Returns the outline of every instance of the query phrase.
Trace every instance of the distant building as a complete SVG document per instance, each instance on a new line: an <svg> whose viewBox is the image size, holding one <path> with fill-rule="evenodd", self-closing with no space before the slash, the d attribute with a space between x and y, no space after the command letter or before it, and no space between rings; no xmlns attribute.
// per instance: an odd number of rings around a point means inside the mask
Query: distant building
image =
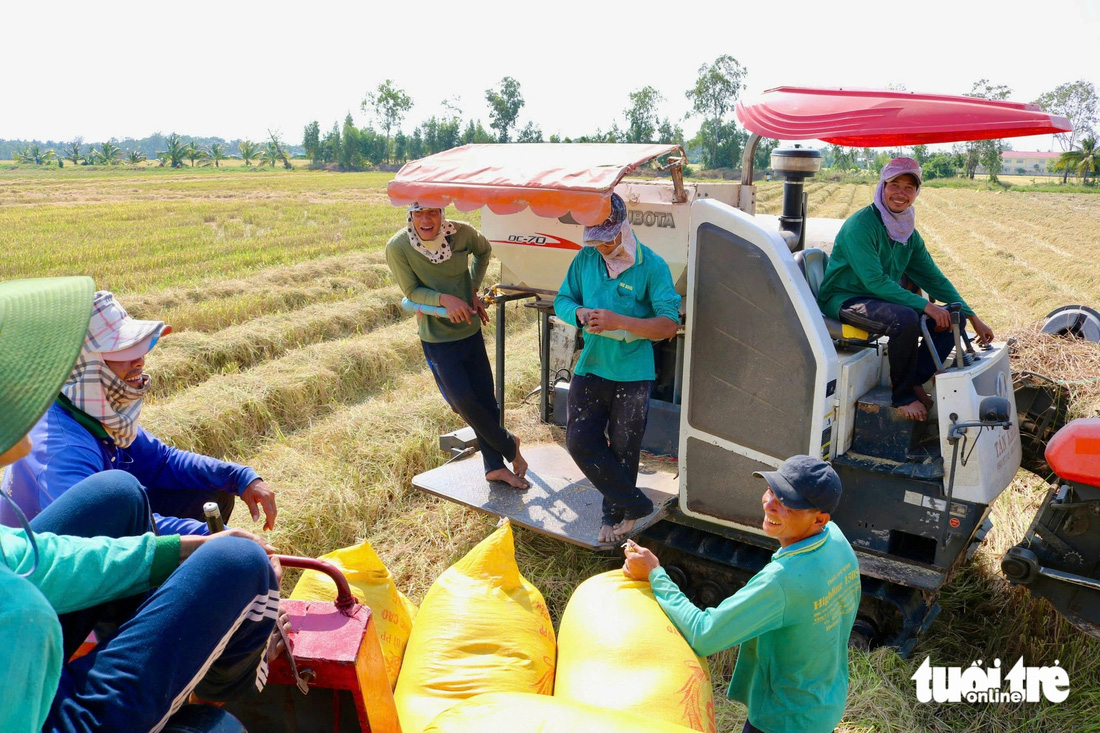
<svg viewBox="0 0 1100 733"><path fill-rule="evenodd" d="M1001 154L1002 161L1000 173L1006 175L1054 175L1049 170L1049 166L1062 155L1058 152L1022 151L1006 151Z"/></svg>

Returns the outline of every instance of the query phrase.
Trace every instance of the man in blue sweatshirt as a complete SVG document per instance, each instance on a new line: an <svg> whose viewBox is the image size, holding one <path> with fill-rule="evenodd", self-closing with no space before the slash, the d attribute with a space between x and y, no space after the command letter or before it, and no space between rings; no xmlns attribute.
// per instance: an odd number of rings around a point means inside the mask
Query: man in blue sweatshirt
<svg viewBox="0 0 1100 733"><path fill-rule="evenodd" d="M32 519L76 483L101 471L117 469L134 475L146 491L160 534L207 534L201 506L210 500L219 503L223 519L228 519L237 495L247 504L254 520L258 520L261 507L266 517L265 529L273 529L276 516L275 494L252 468L169 446L138 425L143 399L150 386L150 376L144 372L146 355L171 328L162 322L132 319L109 291L96 292L86 337L77 362L49 409L31 430L32 451L6 471L1 489ZM0 524L15 526L12 509L0 505Z"/></svg>
<svg viewBox="0 0 1100 733"><path fill-rule="evenodd" d="M652 551L628 541L624 573L632 579L649 581L659 604L697 654L705 656L740 644L740 648L728 696L746 705L748 714L743 733L826 733L833 730L843 716L848 688L847 644L859 604L861 592L857 557L841 531L829 518L841 499L840 478L826 462L801 454L785 461L778 470L754 473L768 483L762 498L764 514L761 529L781 545L772 558L744 587L715 607L701 612L671 580Z"/></svg>

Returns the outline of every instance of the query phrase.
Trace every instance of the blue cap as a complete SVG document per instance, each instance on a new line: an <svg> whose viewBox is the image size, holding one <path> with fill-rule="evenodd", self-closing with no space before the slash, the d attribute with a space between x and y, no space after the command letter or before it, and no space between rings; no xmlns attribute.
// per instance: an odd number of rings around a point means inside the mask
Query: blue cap
<svg viewBox="0 0 1100 733"><path fill-rule="evenodd" d="M615 240L627 218L627 212L625 202L618 194L612 193L610 198L611 210L609 217L603 222L596 226L585 226L583 234L583 240L585 244L610 242Z"/></svg>
<svg viewBox="0 0 1100 733"><path fill-rule="evenodd" d="M775 471L756 472L752 475L765 479L780 502L789 509L799 510L814 509L830 514L834 512L840 500L842 489L839 477L833 468L827 463L819 459L806 455L797 455L788 459Z"/></svg>

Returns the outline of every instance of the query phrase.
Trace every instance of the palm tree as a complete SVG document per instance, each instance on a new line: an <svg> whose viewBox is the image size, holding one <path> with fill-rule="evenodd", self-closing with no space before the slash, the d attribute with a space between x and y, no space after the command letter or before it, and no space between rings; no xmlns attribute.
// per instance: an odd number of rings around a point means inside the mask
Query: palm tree
<svg viewBox="0 0 1100 733"><path fill-rule="evenodd" d="M82 138L78 137L71 142L64 150L64 158L71 161L74 165L78 165L81 160L81 150Z"/></svg>
<svg viewBox="0 0 1100 733"><path fill-rule="evenodd" d="M1100 172L1100 151L1097 147L1097 141L1095 137L1089 137L1081 140L1080 149L1067 151L1063 153L1051 166L1051 171L1066 171L1067 175L1071 172L1080 177L1087 183L1089 175Z"/></svg>
<svg viewBox="0 0 1100 733"><path fill-rule="evenodd" d="M24 147L23 150L13 153L13 160L17 163L32 163L36 165L44 164L56 157L55 151L51 149L43 149L41 145L37 143L33 143Z"/></svg>
<svg viewBox="0 0 1100 733"><path fill-rule="evenodd" d="M213 141L206 152L205 150L205 159L213 163L215 167L219 167L219 161L227 159L228 155L226 154L225 147L221 144Z"/></svg>
<svg viewBox="0 0 1100 733"><path fill-rule="evenodd" d="M187 157L185 152L186 146L178 134L172 133L166 140L166 150L162 152L157 153L158 158L165 157L161 159L168 165L173 168L179 168L182 164L183 159Z"/></svg>
<svg viewBox="0 0 1100 733"><path fill-rule="evenodd" d="M89 146L80 163L87 166L96 165L99 158L99 153L93 146Z"/></svg>
<svg viewBox="0 0 1100 733"><path fill-rule="evenodd" d="M281 158L280 152L277 145L272 142L268 142L263 148L260 157L260 165L269 164L272 168Z"/></svg>
<svg viewBox="0 0 1100 733"><path fill-rule="evenodd" d="M121 158L122 150L109 141L103 143L98 155L98 159L101 164L108 165L115 165L119 163Z"/></svg>
<svg viewBox="0 0 1100 733"><path fill-rule="evenodd" d="M203 158L205 152L193 141L189 141L184 148L184 157L190 160L191 166L194 167L197 160Z"/></svg>
<svg viewBox="0 0 1100 733"><path fill-rule="evenodd" d="M142 151L135 150L128 153L126 159L127 163L131 165L137 165L146 160L147 157Z"/></svg>
<svg viewBox="0 0 1100 733"><path fill-rule="evenodd" d="M256 144L250 140L246 139L239 142L239 154L244 161L246 166L250 167L252 163L251 161L259 156L259 151Z"/></svg>

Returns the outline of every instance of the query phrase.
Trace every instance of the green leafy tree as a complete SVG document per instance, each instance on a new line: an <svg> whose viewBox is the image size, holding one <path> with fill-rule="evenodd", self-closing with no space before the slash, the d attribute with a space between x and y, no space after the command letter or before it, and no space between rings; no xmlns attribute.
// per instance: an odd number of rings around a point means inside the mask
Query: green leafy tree
<svg viewBox="0 0 1100 733"><path fill-rule="evenodd" d="M1001 165L1001 154L1009 148L1006 142L1002 139L970 141L965 144L967 177L973 179L978 165L984 165L988 170L990 183L997 183ZM987 79L983 78L973 84L971 90L966 96L995 100L1005 100L1011 95L1012 91L1008 86L1000 84L993 84Z"/></svg>
<svg viewBox="0 0 1100 733"><path fill-rule="evenodd" d="M13 160L17 163L21 163L39 165L47 163L56 158L56 151L44 148L40 143L32 143L24 147L21 151L13 153Z"/></svg>
<svg viewBox="0 0 1100 733"><path fill-rule="evenodd" d="M524 106L525 102L520 91L520 83L512 77L504 76L497 89L487 89L485 95L486 100L490 107L490 127L498 132L498 142L505 143L509 142L509 132L515 125L520 109Z"/></svg>
<svg viewBox="0 0 1100 733"><path fill-rule="evenodd" d="M480 121L475 121L471 119L467 124L463 132L461 140L461 144L479 144L492 143L494 139L491 134L486 131Z"/></svg>
<svg viewBox="0 0 1100 733"><path fill-rule="evenodd" d="M285 143L280 138L276 133L268 130L269 140L265 149L274 153L276 161L281 161L285 169L290 170L294 167L290 162ZM350 119L350 113L347 118ZM270 164L274 167L274 163Z"/></svg>
<svg viewBox="0 0 1100 733"><path fill-rule="evenodd" d="M304 130L303 139L303 146L306 155L312 163L316 164L320 156L321 149L320 138L319 122L315 120L307 125Z"/></svg>
<svg viewBox="0 0 1100 733"><path fill-rule="evenodd" d="M925 180L931 180L939 178L949 178L956 175L957 169L958 158L954 155L946 153L937 153L932 155L922 163L922 175Z"/></svg>
<svg viewBox="0 0 1100 733"><path fill-rule="evenodd" d="M366 111L373 110L385 134L387 150L387 161L391 131L395 128L399 128L404 116L412 107L413 101L403 90L396 87L391 79L387 79L379 85L377 91L368 93L361 105L361 110Z"/></svg>
<svg viewBox="0 0 1100 733"><path fill-rule="evenodd" d="M64 159L71 161L74 165L78 165L82 159L81 146L84 140L80 137L77 137L64 148L63 155Z"/></svg>
<svg viewBox="0 0 1100 733"><path fill-rule="evenodd" d="M116 165L121 161L122 153L121 149L110 141L107 141L102 144L98 154L98 162L103 165Z"/></svg>
<svg viewBox="0 0 1100 733"><path fill-rule="evenodd" d="M211 142L208 148L202 152L204 161L208 164L212 162L215 167L220 167L220 161L228 159L228 155L223 144L216 142Z"/></svg>
<svg viewBox="0 0 1100 733"><path fill-rule="evenodd" d="M342 142L337 162L341 170L358 170L363 168L363 156L359 130L355 127L352 115L348 113L345 119L342 132Z"/></svg>
<svg viewBox="0 0 1100 733"><path fill-rule="evenodd" d="M339 156L341 148L341 129L339 123L334 122L332 129L326 134L321 143L320 158L322 163L332 163L336 162Z"/></svg>
<svg viewBox="0 0 1100 733"><path fill-rule="evenodd" d="M845 171L853 170L858 168L856 157L856 152L853 148L846 146L834 145L830 145L825 153L831 157L831 167L838 170Z"/></svg>
<svg viewBox="0 0 1100 733"><path fill-rule="evenodd" d="M126 162L130 165L137 165L147 160L147 157L144 152L137 150L131 150L126 156Z"/></svg>
<svg viewBox="0 0 1100 733"><path fill-rule="evenodd" d="M240 142L238 146L238 152L247 167L252 167L252 160L259 158L260 152L258 146L248 138Z"/></svg>
<svg viewBox="0 0 1100 733"><path fill-rule="evenodd" d="M664 144L673 144L684 145L684 136L682 128L678 125L673 124L667 117L662 119L657 129L657 142Z"/></svg>
<svg viewBox="0 0 1100 733"><path fill-rule="evenodd" d="M1033 102L1048 112L1065 116L1074 129L1069 132L1053 135L1064 152L1074 151L1076 140L1095 136L1092 132L1098 122L1098 108L1099 104L1094 84L1083 80L1058 85L1054 90L1041 95ZM1068 178L1070 167L1064 167L1063 184Z"/></svg>
<svg viewBox="0 0 1100 733"><path fill-rule="evenodd" d="M520 130L517 136L517 142L526 143L538 143L543 141L542 131L533 121L529 121L522 130Z"/></svg>
<svg viewBox="0 0 1100 733"><path fill-rule="evenodd" d="M1100 151L1097 147L1097 141L1095 137L1088 137L1081 141L1080 148L1064 152L1051 166L1051 171L1066 171L1067 177L1070 171L1080 177L1087 183L1090 173L1095 178L1096 173L1100 170Z"/></svg>
<svg viewBox="0 0 1100 733"><path fill-rule="evenodd" d="M164 160L167 165L172 168L178 168L182 166L182 162L187 156L187 145L177 133L171 133L165 141ZM162 153L158 152L158 159Z"/></svg>
<svg viewBox="0 0 1100 733"><path fill-rule="evenodd" d="M656 107L665 99L658 90L651 86L646 86L641 89L629 94L630 106L623 110L627 123L627 127L625 137L627 142L638 143L653 142L659 123Z"/></svg>
<svg viewBox="0 0 1100 733"><path fill-rule="evenodd" d="M197 161L204 157L204 151L193 141L189 141L184 147L184 157L188 159L190 162L191 167L195 167Z"/></svg>
<svg viewBox="0 0 1100 733"><path fill-rule="evenodd" d="M925 161L929 159L930 155L928 145L914 145L912 151L912 156L919 164L923 165Z"/></svg>
<svg viewBox="0 0 1100 733"><path fill-rule="evenodd" d="M747 71L736 59L729 55L721 55L711 64L704 64L700 67L695 85L684 94L691 101L693 113L705 118L701 130L704 153L704 164L708 167L719 167L714 164L719 161L719 149L729 141L725 136L732 135L736 129L733 123L725 124L725 118L734 108Z"/></svg>

